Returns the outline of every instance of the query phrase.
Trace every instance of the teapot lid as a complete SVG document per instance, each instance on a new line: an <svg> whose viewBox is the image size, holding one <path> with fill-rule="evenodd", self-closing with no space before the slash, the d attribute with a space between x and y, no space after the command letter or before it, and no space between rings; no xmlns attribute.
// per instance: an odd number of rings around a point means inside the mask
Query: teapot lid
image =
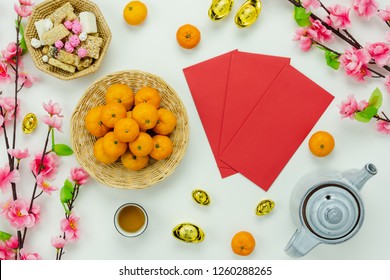
<svg viewBox="0 0 390 280"><path fill-rule="evenodd" d="M302 211L304 223L311 232L321 238L331 240L338 240L346 237L355 230L357 230L362 220L363 215L359 198L350 190L346 187L336 184L318 186L307 195L303 203Z"/></svg>

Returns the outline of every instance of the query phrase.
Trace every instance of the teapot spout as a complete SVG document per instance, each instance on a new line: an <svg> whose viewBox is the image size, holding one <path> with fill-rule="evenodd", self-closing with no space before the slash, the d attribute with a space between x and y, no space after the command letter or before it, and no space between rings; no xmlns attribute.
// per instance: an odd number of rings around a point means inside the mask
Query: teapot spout
<svg viewBox="0 0 390 280"><path fill-rule="evenodd" d="M321 241L308 233L305 229L301 228L296 230L294 234L289 241L284 250L286 254L290 256L290 257L297 258L301 257L305 255L315 247L321 243Z"/></svg>
<svg viewBox="0 0 390 280"><path fill-rule="evenodd" d="M377 174L377 169L375 165L371 163L367 163L361 170L352 172L353 171L346 171L343 173L343 177L347 180L355 187L359 190L363 187L366 182L373 176Z"/></svg>

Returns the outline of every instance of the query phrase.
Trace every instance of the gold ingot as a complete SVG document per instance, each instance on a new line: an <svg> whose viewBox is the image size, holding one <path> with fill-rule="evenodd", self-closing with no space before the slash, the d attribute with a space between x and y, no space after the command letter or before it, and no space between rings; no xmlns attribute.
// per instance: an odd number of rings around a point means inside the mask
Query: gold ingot
<svg viewBox="0 0 390 280"><path fill-rule="evenodd" d="M248 1L244 2L237 12L235 18L235 22L238 27L242 28L247 27L251 25L256 21L260 14L262 6L262 4L260 0L246 0Z"/></svg>
<svg viewBox="0 0 390 280"><path fill-rule="evenodd" d="M257 205L256 210L256 215L261 216L263 216L268 214L271 212L275 205L274 201L273 201L269 199L265 199L267 200L263 200Z"/></svg>
<svg viewBox="0 0 390 280"><path fill-rule="evenodd" d="M202 229L195 225L190 223L184 223L177 225L173 230L173 236L178 239L185 242L190 243L196 243L201 242L204 240L205 236L204 231L203 233Z"/></svg>
<svg viewBox="0 0 390 280"><path fill-rule="evenodd" d="M232 7L234 3L234 0L213 0L211 5L208 11L208 15L211 20L216 21L220 20L226 17L231 11Z"/></svg>
<svg viewBox="0 0 390 280"><path fill-rule="evenodd" d="M208 194L204 191L199 189L195 189L194 191L193 189L192 195L193 199L199 204L202 205L208 205L210 202L210 198Z"/></svg>
<svg viewBox="0 0 390 280"><path fill-rule="evenodd" d="M36 128L38 123L38 121L36 115L32 113L28 113L24 118L22 122L22 129L23 133L28 134L32 133Z"/></svg>

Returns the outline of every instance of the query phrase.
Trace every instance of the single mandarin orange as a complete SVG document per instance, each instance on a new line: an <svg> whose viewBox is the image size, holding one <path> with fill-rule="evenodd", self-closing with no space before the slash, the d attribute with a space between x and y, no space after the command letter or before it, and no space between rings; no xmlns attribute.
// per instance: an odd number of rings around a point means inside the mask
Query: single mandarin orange
<svg viewBox="0 0 390 280"><path fill-rule="evenodd" d="M201 34L198 28L193 25L189 24L185 24L178 28L178 29L176 33L176 37L178 44L182 47L186 49L191 49L195 47L199 44L201 38Z"/></svg>
<svg viewBox="0 0 390 280"><path fill-rule="evenodd" d="M131 25L139 25L144 22L147 16L148 11L146 5L140 1L130 1L125 7L123 11L123 17L128 24Z"/></svg>
<svg viewBox="0 0 390 280"><path fill-rule="evenodd" d="M114 102L115 103L110 103L103 106L101 113L101 119L104 125L110 128L114 127L116 122L121 119L126 117L126 111L125 107L121 104Z"/></svg>
<svg viewBox="0 0 390 280"><path fill-rule="evenodd" d="M123 105L127 111L130 110L133 105L134 99L134 94L132 90L128 85L122 84L113 84L108 87L105 97L107 105L109 103L115 102L119 103Z"/></svg>
<svg viewBox="0 0 390 280"><path fill-rule="evenodd" d="M124 166L129 169L135 171L141 170L143 168L147 165L149 160L149 156L148 155L144 156L136 156L129 151L126 152L126 153L121 156L121 161Z"/></svg>
<svg viewBox="0 0 390 280"><path fill-rule="evenodd" d="M149 156L154 159L158 160L162 160L165 159L171 155L173 150L173 144L169 137L164 135L156 135L152 137L153 141L153 149L150 153Z"/></svg>
<svg viewBox="0 0 390 280"><path fill-rule="evenodd" d="M104 136L109 130L103 123L101 117L101 112L104 105L101 105L90 109L85 117L85 126L86 128L93 136L100 137Z"/></svg>
<svg viewBox="0 0 390 280"><path fill-rule="evenodd" d="M256 243L254 238L252 234L250 232L244 231L240 231L234 235L231 241L231 247L234 253L241 256L246 256L252 253L255 248Z"/></svg>
<svg viewBox="0 0 390 280"><path fill-rule="evenodd" d="M145 86L138 90L135 95L135 102L134 100L135 105L137 105L141 103L148 103L152 105L157 109L160 107L161 99L159 91L156 89L151 87Z"/></svg>
<svg viewBox="0 0 390 280"><path fill-rule="evenodd" d="M154 132L161 135L167 135L171 133L174 129L176 126L177 120L174 114L170 111L164 108L161 108L157 110L157 115L158 117L156 126L153 129Z"/></svg>
<svg viewBox="0 0 390 280"><path fill-rule="evenodd" d="M139 132L139 127L138 123L134 120L126 117L126 118L121 119L115 124L114 129L114 133L116 137L119 141L126 142L130 142L132 141L138 136Z"/></svg>
<svg viewBox="0 0 390 280"><path fill-rule="evenodd" d="M103 150L106 155L113 157L118 157L125 153L128 147L127 143L121 141L117 139L114 132L111 131L106 134L103 138Z"/></svg>
<svg viewBox="0 0 390 280"><path fill-rule="evenodd" d="M129 148L132 153L137 156L145 156L149 154L153 149L153 145L154 143L152 138L149 134L144 132L140 132L138 136L134 141L129 143Z"/></svg>
<svg viewBox="0 0 390 280"><path fill-rule="evenodd" d="M102 163L106 164L110 164L115 162L119 158L116 156L110 156L105 153L103 147L103 137L101 137L95 142L93 150L96 160Z"/></svg>
<svg viewBox="0 0 390 280"><path fill-rule="evenodd" d="M316 156L320 157L324 157L330 154L333 150L335 146L335 142L333 137L329 132L323 131L317 131L310 137L309 142L309 148L312 153Z"/></svg>
<svg viewBox="0 0 390 280"><path fill-rule="evenodd" d="M140 128L140 130L145 130L152 129L157 123L157 109L152 105L148 103L141 103L136 105L135 105L132 111L132 117L138 124Z"/></svg>

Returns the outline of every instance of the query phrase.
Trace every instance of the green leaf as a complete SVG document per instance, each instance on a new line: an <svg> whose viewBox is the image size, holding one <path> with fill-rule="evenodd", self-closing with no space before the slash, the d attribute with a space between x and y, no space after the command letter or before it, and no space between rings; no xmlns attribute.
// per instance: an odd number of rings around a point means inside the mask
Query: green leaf
<svg viewBox="0 0 390 280"><path fill-rule="evenodd" d="M297 23L300 27L306 27L311 25L311 23L309 19L311 14L311 12L307 13L306 12L305 8L295 6L294 9L294 18Z"/></svg>
<svg viewBox="0 0 390 280"><path fill-rule="evenodd" d="M5 241L9 240L12 236L11 234L1 231L0 232L0 239L1 241Z"/></svg>
<svg viewBox="0 0 390 280"><path fill-rule="evenodd" d="M369 105L362 111L356 113L355 115L355 119L361 122L369 122L372 118L372 117L376 115L378 110L376 107Z"/></svg>
<svg viewBox="0 0 390 280"><path fill-rule="evenodd" d="M22 50L22 55L28 52L28 51L24 35L24 29L22 24L20 22L19 32L20 36L19 43L20 41L20 46ZM15 20L15 24L17 27L18 22L19 21Z"/></svg>
<svg viewBox="0 0 390 280"><path fill-rule="evenodd" d="M73 150L68 146L64 144L56 144L53 146L53 150L57 155L62 156L68 156L73 154Z"/></svg>
<svg viewBox="0 0 390 280"><path fill-rule="evenodd" d="M382 104L382 94L379 88L376 88L371 95L369 101L369 105L375 107L377 109L379 109Z"/></svg>
<svg viewBox="0 0 390 280"><path fill-rule="evenodd" d="M325 50L325 58L328 66L334 69L334 70L338 70L340 65L339 59L339 55L338 54L328 50Z"/></svg>
<svg viewBox="0 0 390 280"><path fill-rule="evenodd" d="M74 188L72 183L67 179L66 179L62 188L60 192L60 199L66 213L69 213L68 204L72 199L73 197Z"/></svg>

